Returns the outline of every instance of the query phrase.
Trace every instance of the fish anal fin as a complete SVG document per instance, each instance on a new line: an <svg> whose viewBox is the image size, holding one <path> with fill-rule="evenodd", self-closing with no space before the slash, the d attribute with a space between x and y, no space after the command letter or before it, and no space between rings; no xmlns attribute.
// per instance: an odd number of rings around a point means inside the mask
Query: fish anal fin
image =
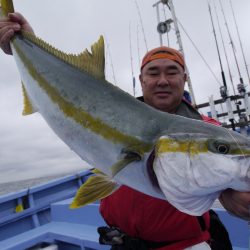
<svg viewBox="0 0 250 250"><path fill-rule="evenodd" d="M27 92L23 83L22 82L22 87L24 102L24 106L22 114L24 115L28 115L32 114L36 112L36 110L33 106L28 96Z"/></svg>
<svg viewBox="0 0 250 250"><path fill-rule="evenodd" d="M80 187L70 207L71 208L73 209L81 207L94 202L99 199L105 198L115 191L119 186L118 184L110 180L110 178L105 175L94 175L90 177L89 177L87 181Z"/></svg>

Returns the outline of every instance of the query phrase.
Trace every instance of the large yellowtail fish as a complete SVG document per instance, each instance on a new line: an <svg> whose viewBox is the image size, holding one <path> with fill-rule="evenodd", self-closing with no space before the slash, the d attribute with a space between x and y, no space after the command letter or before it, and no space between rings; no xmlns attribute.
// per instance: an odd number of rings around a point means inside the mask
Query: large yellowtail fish
<svg viewBox="0 0 250 250"><path fill-rule="evenodd" d="M93 201L107 196L123 184L160 199L165 199L182 211L195 215L199 215L208 210L223 189L230 188L245 191L250 191L250 143L248 139L241 135L210 124L158 111L139 101L123 91L106 81L104 75L104 42L102 36L97 43L92 46L91 52L86 51L77 56L66 54L54 48L32 34L21 32L16 34L11 43L11 48L21 76L25 101L24 114L30 114L36 111L40 113L52 129L70 148L84 160L97 169L95 173L79 191L72 205L75 208ZM2 15L6 16L10 12L14 11L11 0L1 0L2 10ZM148 159L153 150L156 157L152 168L148 163Z"/></svg>

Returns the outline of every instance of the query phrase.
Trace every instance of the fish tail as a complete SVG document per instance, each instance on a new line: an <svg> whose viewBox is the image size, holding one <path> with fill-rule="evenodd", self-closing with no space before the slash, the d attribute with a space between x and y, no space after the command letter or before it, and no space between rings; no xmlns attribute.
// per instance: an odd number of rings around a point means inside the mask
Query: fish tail
<svg viewBox="0 0 250 250"><path fill-rule="evenodd" d="M1 12L2 16L6 16L4 17L8 16L8 13L13 13L14 11L13 1L11 0L1 0L0 5Z"/></svg>

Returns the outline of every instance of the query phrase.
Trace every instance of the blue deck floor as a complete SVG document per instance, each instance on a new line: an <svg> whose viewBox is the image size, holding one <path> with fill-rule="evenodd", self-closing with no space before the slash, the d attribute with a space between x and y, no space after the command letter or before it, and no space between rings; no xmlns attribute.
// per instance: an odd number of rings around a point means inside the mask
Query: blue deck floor
<svg viewBox="0 0 250 250"><path fill-rule="evenodd" d="M82 208L73 210L68 208L72 198L79 187L86 179L86 172L75 176L69 177L36 187L6 196L0 197L0 250L17 250L28 249L41 243L46 244L54 244L58 245L59 250L84 250L109 249L109 247L100 245L98 241L97 227L106 225L99 213L99 204L91 204ZM234 250L245 250L249 249L249 226L247 222L239 219L230 215L222 209L216 209L216 210L229 232L229 234L234 246ZM15 211L15 207L22 205L24 210L20 212Z"/></svg>

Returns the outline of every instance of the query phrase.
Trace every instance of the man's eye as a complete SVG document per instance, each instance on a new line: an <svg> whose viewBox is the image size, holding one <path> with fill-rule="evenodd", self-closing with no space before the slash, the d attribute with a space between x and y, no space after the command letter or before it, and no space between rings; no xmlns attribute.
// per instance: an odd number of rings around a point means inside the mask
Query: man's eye
<svg viewBox="0 0 250 250"><path fill-rule="evenodd" d="M159 73L155 71L151 71L150 73L149 71L149 75L153 76L157 76Z"/></svg>
<svg viewBox="0 0 250 250"><path fill-rule="evenodd" d="M175 75L179 73L176 71L171 71L166 74L171 75Z"/></svg>

